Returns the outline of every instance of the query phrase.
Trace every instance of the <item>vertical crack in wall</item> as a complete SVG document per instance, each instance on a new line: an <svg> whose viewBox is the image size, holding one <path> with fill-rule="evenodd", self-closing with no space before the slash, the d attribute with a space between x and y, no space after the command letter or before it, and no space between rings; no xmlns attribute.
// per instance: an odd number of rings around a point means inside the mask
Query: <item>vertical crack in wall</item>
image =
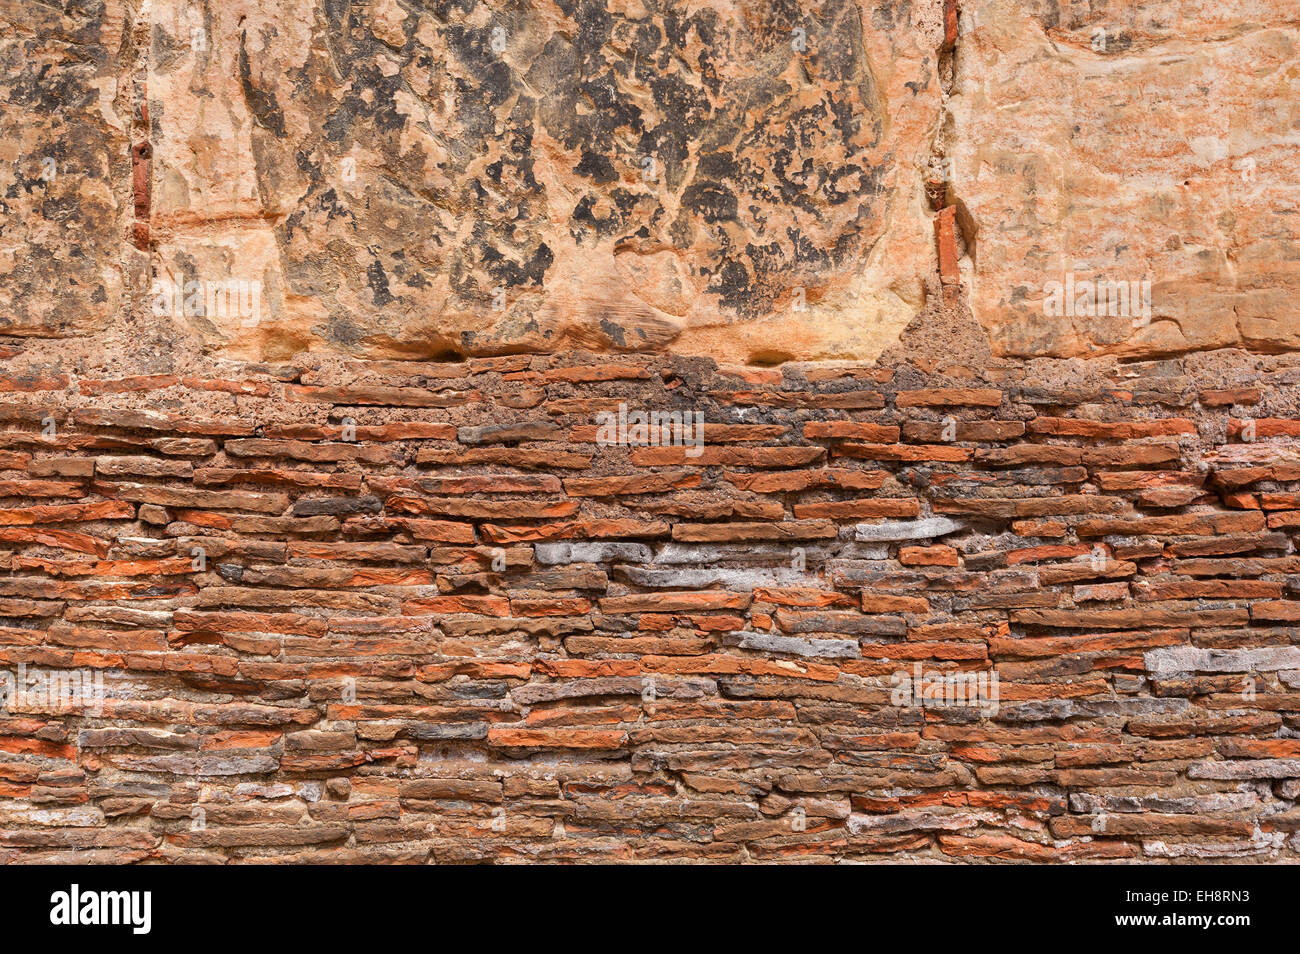
<svg viewBox="0 0 1300 954"><path fill-rule="evenodd" d="M150 43L151 1L143 0L132 27L132 39L137 54L133 72L132 118L130 127L132 184L134 216L132 239L135 248L148 253L152 247L150 227L151 193L151 163L152 153L147 85L150 57Z"/></svg>
<svg viewBox="0 0 1300 954"><path fill-rule="evenodd" d="M931 207L937 213L934 222L939 275L945 302L954 302L961 287L960 260L963 256L974 258L974 218L956 193L954 171L949 146L955 131L949 101L954 92L961 8L958 0L943 0L943 39L939 49L937 70L942 92L942 105L926 169L925 191Z"/></svg>

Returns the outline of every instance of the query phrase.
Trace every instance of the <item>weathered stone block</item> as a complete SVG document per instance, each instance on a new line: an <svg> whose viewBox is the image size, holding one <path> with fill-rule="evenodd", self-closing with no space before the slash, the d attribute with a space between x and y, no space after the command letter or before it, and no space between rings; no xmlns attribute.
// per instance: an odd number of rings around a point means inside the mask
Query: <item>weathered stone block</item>
<svg viewBox="0 0 1300 954"><path fill-rule="evenodd" d="M227 353L285 356L308 346L390 358L578 347L706 353L730 359L874 355L892 341L922 303L922 279L934 262L917 169L939 115L938 52L944 40L941 4L821 0L796 8L752 2L707 6L583 2L555 7L476 0L447 17L390 3L366 7L235 0L198 13L178 0L154 3L148 92L155 112L153 234L166 281L261 283L260 313L181 314L176 319Z"/></svg>
<svg viewBox="0 0 1300 954"><path fill-rule="evenodd" d="M972 310L999 352L1014 355L1155 355L1230 346L1270 352L1300 348L1300 321L1293 306L1300 280L1300 153L1294 148L1300 93L1292 67L1300 44L1300 28L1289 0L1255 0L1191 5L1175 0L1136 4L1115 0L1078 4L1013 0L964 0L950 141L954 193L964 214Z"/></svg>
<svg viewBox="0 0 1300 954"><path fill-rule="evenodd" d="M647 545L632 543L539 543L534 550L535 557L539 563L550 565L577 563L621 562L626 563L650 563L653 553Z"/></svg>
<svg viewBox="0 0 1300 954"><path fill-rule="evenodd" d="M132 99L130 36L137 5L133 0L100 0L70 5L13 0L0 11L0 154L0 334L57 338L94 333L120 317L131 262L139 261L127 238L134 203L130 194Z"/></svg>

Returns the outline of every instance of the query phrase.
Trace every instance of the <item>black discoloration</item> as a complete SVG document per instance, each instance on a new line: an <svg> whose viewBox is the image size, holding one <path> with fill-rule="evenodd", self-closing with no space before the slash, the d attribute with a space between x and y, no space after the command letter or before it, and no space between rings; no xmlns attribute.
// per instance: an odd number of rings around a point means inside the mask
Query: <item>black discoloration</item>
<svg viewBox="0 0 1300 954"><path fill-rule="evenodd" d="M0 104L0 138L16 147L0 178L4 183L0 205L0 238L7 255L0 281L0 333L56 337L91 333L118 316L119 292L105 284L105 274L119 273L126 250L133 202L128 116L106 117L100 91L120 82L119 50L105 45L121 38L104 25L120 14L101 0L85 0L71 4L46 4L27 0L9 5L0 34ZM48 174L46 160L53 160L53 177Z"/></svg>
<svg viewBox="0 0 1300 954"><path fill-rule="evenodd" d="M573 205L572 232L580 237L585 230L620 240L648 232L681 249L701 242L690 258L702 266L723 306L741 315L760 315L782 287L812 279L800 265L843 266L854 248L839 245L820 258L807 254L801 227L816 224L818 234L866 226L875 215L881 181L866 152L879 142L882 126L873 79L866 62L856 4L831 0L813 15L791 3L764 4L757 24L722 22L712 9L683 14L674 6L651 3L649 18L632 22L594 2L576 2L572 15L579 27L571 41L553 36L530 76L547 82L555 105L543 104L541 119L548 132L568 147L584 150L577 171L599 184L613 180L619 168L644 200L599 213L601 194L588 192ZM781 75L802 54L819 76L816 99L792 87ZM675 193L686 218L665 219L665 192ZM790 43L796 25L807 31L809 49L800 55ZM638 90L648 90L653 109L646 109ZM644 175L647 156L653 159L651 182ZM584 113L573 107L582 101L593 107ZM761 254L740 253L739 248L763 249ZM728 57L747 56L745 63L730 63Z"/></svg>
<svg viewBox="0 0 1300 954"><path fill-rule="evenodd" d="M561 253L554 246L556 232L581 248L614 249L625 243L677 251L681 268L723 313L742 319L764 315L794 287L834 280L878 234L883 220L881 135L883 115L864 49L861 16L855 0L747 3L734 12L661 0L644 0L644 14L613 9L603 0L556 0L562 24L517 0L422 0L379 41L367 6L345 0L325 0L311 55L287 54L260 65L241 44L239 81L259 125L274 134L293 129L289 168L279 181L305 181L305 191L277 226L289 276L312 274L312 293L325 292L328 313L355 318L361 306L481 313L486 325L458 344L468 350L530 334L544 340L555 332L551 318L538 321ZM637 321L620 313L605 335L627 347L637 346ZM287 61L306 64L288 71L293 95L275 97L263 84ZM340 163L357 156L359 185L339 187ZM492 307L496 288L544 293L509 295L505 311ZM357 289L357 261L366 261L365 289ZM791 44L796 27L807 35L806 50ZM890 11L890 23L907 19L902 8Z"/></svg>
<svg viewBox="0 0 1300 954"><path fill-rule="evenodd" d="M601 329L612 343L617 347L624 348L628 346L626 331L623 327L606 317L600 319L599 325Z"/></svg>
<svg viewBox="0 0 1300 954"><path fill-rule="evenodd" d="M380 261L376 258L368 268L367 275L369 285L372 291L374 303L378 306L384 306L395 299L390 292L387 276Z"/></svg>
<svg viewBox="0 0 1300 954"><path fill-rule="evenodd" d="M736 219L737 207L737 197L719 183L698 180L685 190L683 197L683 203L686 208L698 214L705 222L714 223Z"/></svg>
<svg viewBox="0 0 1300 954"><path fill-rule="evenodd" d="M587 177L597 184L606 184L617 180L618 174L610 160L606 156L593 152L587 151L583 154L582 159L574 171L580 175Z"/></svg>
<svg viewBox="0 0 1300 954"><path fill-rule="evenodd" d="M727 258L708 290L713 293L720 295L724 303L737 310L743 309L751 298L751 282L749 273L745 267L737 258Z"/></svg>
<svg viewBox="0 0 1300 954"><path fill-rule="evenodd" d="M246 35L241 33L238 55L238 63L241 86L250 111L260 125L273 133L279 138L283 139L286 133L284 116L272 91L260 89L253 83L246 45Z"/></svg>

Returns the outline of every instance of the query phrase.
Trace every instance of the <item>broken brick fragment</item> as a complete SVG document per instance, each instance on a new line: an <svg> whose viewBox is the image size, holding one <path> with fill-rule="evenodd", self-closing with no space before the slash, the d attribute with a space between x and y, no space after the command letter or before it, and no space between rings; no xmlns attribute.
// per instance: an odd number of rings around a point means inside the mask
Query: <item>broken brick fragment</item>
<svg viewBox="0 0 1300 954"><path fill-rule="evenodd" d="M942 51L949 52L954 49L958 37L959 15L958 0L943 0L944 38Z"/></svg>
<svg viewBox="0 0 1300 954"><path fill-rule="evenodd" d="M956 233L956 207L948 206L939 211L935 219L936 244L938 252L940 277L943 284L954 285L960 282Z"/></svg>

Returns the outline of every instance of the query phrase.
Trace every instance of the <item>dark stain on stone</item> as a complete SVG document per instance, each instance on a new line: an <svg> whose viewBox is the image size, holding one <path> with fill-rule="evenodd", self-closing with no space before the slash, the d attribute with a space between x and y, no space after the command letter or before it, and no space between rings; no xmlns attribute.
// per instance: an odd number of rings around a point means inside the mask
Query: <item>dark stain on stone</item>
<svg viewBox="0 0 1300 954"><path fill-rule="evenodd" d="M704 221L711 224L735 219L737 210L737 201L736 196L719 183L706 181L697 181L687 188L683 195L683 206L701 216Z"/></svg>
<svg viewBox="0 0 1300 954"><path fill-rule="evenodd" d="M377 258L372 260L367 272L368 283L372 291L374 302L377 306L383 306L395 300L390 291L387 276L381 262Z"/></svg>
<svg viewBox="0 0 1300 954"><path fill-rule="evenodd" d="M238 55L238 63L241 87L250 111L259 125L275 134L278 138L283 139L286 135L284 115L278 104L272 91L260 89L253 84L246 45L246 33L241 32Z"/></svg>
<svg viewBox="0 0 1300 954"><path fill-rule="evenodd" d="M852 267L885 213L881 197L888 158L872 155L882 136L881 102L866 57L860 10L854 0L824 0L813 14L792 0L755 4L739 16L650 0L639 18L612 10L604 0L554 0L570 22L541 39L526 31L551 28L521 3L475 0L426 0L403 4L408 38L418 18L439 37L433 49L408 40L398 52L376 38L365 9L346 0L323 0L318 49L281 89L281 102L252 82L261 73L240 40L240 84L259 125L283 136L286 125L303 130L278 181L301 177L309 183L279 229L288 275L317 288L357 283L350 263L361 248L372 255L366 272L376 306L424 303L423 289L450 285L457 308L482 309L491 326L475 340L504 340L524 326L488 311L495 287L543 289L556 256L545 240L552 205L570 201L566 230L578 244L625 242L676 249L724 310L736 317L756 317L796 286L823 280L826 269ZM548 196L537 176L535 141L539 132L571 153L570 200ZM383 170L359 187L332 191L341 158L368 149L367 166ZM911 18L909 2L877 4L876 28L897 30ZM511 298L510 316L528 317L540 297ZM420 236L402 256L392 250L392 231ZM807 30L807 52L792 50L791 30ZM492 30L505 28L507 53L492 50ZM427 110L427 118L397 103L413 95ZM295 110L322 119L304 126Z"/></svg>
<svg viewBox="0 0 1300 954"><path fill-rule="evenodd" d="M612 343L617 347L627 347L627 341L625 329L608 318L601 318L599 324L601 329Z"/></svg>
<svg viewBox="0 0 1300 954"><path fill-rule="evenodd" d="M330 320L326 333L327 338L347 347L355 346L364 339L365 334L361 328L345 315L333 315Z"/></svg>
<svg viewBox="0 0 1300 954"><path fill-rule="evenodd" d="M752 291L749 273L739 260L731 258L724 261L713 282L707 290L720 296L724 304L738 311L745 309L751 305Z"/></svg>
<svg viewBox="0 0 1300 954"><path fill-rule="evenodd" d="M618 180L618 175L613 165L605 155L584 150L581 160L574 170L577 174L585 176L598 184L607 184Z"/></svg>

